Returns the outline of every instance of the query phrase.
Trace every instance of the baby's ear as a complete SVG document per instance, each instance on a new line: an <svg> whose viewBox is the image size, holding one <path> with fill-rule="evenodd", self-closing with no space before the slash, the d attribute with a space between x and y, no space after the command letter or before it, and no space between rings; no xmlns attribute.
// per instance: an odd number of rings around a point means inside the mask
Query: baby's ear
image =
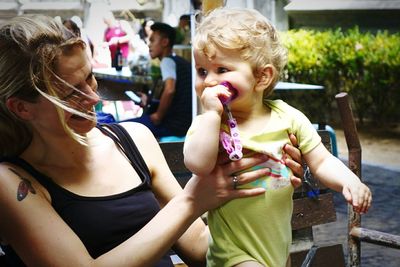
<svg viewBox="0 0 400 267"><path fill-rule="evenodd" d="M258 82L256 88L262 91L263 91L267 88L269 88L274 80L275 73L275 69L272 64L267 64L267 65L263 67L258 69L256 74L257 76Z"/></svg>

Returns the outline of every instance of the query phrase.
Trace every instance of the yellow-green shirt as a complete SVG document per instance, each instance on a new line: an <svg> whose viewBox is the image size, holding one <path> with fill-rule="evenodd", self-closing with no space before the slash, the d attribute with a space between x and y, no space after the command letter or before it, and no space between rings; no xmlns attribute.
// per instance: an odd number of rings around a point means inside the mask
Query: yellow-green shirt
<svg viewBox="0 0 400 267"><path fill-rule="evenodd" d="M299 111L280 100L271 100L265 102L271 109L271 118L261 133L252 135L240 133L243 146L252 150L265 153L271 156L269 160L263 164L272 168L271 174L243 187L266 187L266 193L259 196L232 200L220 208L210 211L208 215L208 222L211 234L209 250L207 254L207 266L214 267L232 266L244 261L257 261L269 267L284 267L290 254L291 234L291 218L293 206L292 198L293 188L290 182L291 171L282 163L282 149L285 143L290 143L287 133L294 133L298 139L299 147L303 154L307 153L317 146L321 141L320 137L306 116Z"/></svg>

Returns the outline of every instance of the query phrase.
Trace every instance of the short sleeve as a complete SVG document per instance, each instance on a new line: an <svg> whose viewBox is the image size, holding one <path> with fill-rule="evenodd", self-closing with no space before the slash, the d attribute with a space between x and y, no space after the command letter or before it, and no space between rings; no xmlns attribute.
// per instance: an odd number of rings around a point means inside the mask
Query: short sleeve
<svg viewBox="0 0 400 267"><path fill-rule="evenodd" d="M176 71L176 64L175 62L172 58L168 57L164 57L161 61L160 63L160 67L162 79L164 81L168 79L172 79L176 80L177 76Z"/></svg>
<svg viewBox="0 0 400 267"><path fill-rule="evenodd" d="M300 151L301 149L302 154L306 154L316 147L321 142L321 138L316 130L308 118L300 111L281 100L269 100L268 105L272 108L278 113L280 117L285 123L288 131L296 136L299 146Z"/></svg>
<svg viewBox="0 0 400 267"><path fill-rule="evenodd" d="M296 109L292 108L293 109L292 114L296 117L292 121L292 126L293 132L296 136L298 140L299 148L304 155L309 152L315 148L321 142L321 138L316 130L310 121L303 113Z"/></svg>

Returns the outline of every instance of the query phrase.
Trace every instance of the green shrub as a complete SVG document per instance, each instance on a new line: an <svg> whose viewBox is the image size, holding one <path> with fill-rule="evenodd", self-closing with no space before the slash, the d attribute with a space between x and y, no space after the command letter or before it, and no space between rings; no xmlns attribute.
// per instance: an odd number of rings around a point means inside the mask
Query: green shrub
<svg viewBox="0 0 400 267"><path fill-rule="evenodd" d="M317 84L325 86L324 94L316 94L310 95L309 92L300 93L295 99L296 104L291 102L310 116L312 120L319 121L323 120L322 115L328 120L335 116L331 113L332 107L336 106L334 96L340 92L347 92L353 100L353 112L361 123L366 120L374 122L378 125L387 123L400 121L400 108L396 105L400 104L400 34L390 34L384 30L375 34L360 32L358 28L354 28L345 32L339 29L323 31L303 30L291 30L282 34L283 41L289 50L288 64L284 74L283 80L291 82ZM312 100L308 100L311 95Z"/></svg>

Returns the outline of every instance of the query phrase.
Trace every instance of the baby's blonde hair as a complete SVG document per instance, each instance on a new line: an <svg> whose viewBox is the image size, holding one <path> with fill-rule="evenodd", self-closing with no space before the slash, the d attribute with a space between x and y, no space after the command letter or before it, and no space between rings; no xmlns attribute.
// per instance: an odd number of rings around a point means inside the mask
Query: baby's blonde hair
<svg viewBox="0 0 400 267"><path fill-rule="evenodd" d="M197 26L196 33L193 43L194 49L203 53L209 58L215 57L215 48L221 48L231 50L239 51L242 59L250 63L253 70L254 75L257 76L259 71L270 63L273 67L273 78L272 82L264 92L264 96L268 96L272 92L287 61L287 51L280 41L277 30L267 19L257 11L253 9L223 8L217 8L205 16Z"/></svg>

